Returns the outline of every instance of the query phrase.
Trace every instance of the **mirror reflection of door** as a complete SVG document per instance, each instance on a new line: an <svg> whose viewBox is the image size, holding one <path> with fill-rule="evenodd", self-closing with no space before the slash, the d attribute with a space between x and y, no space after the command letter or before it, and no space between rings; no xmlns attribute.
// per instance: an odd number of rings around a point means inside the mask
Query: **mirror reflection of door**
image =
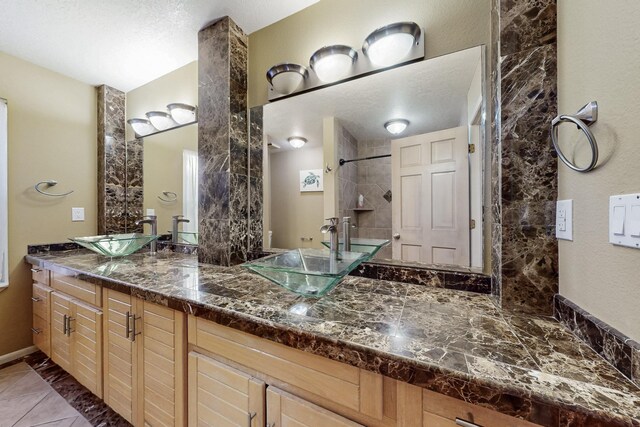
<svg viewBox="0 0 640 427"><path fill-rule="evenodd" d="M483 46L473 48L396 68L318 90L271 102L263 107L265 151L265 206L264 241L269 242L269 232L273 248L320 247L324 236L317 232L328 216L351 217L353 239L387 239L392 243L377 253L375 259L450 265L481 268L490 242L484 242L483 206L485 174L484 70ZM296 180L304 169L321 169L325 172L324 195L301 193ZM391 134L385 129L384 122L399 118L408 120L408 127L401 134ZM286 139L292 136L303 136L309 141L301 148L293 148ZM340 165L340 158L348 161Z"/></svg>

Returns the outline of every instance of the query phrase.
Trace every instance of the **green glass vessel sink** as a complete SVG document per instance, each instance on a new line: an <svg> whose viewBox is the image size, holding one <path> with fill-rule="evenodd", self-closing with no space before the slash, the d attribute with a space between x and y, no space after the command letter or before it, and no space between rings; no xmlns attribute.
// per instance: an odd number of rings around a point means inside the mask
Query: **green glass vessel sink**
<svg viewBox="0 0 640 427"><path fill-rule="evenodd" d="M120 257L130 255L134 253L149 243L157 239L157 235L147 235L139 233L129 233L127 234L117 234L70 238L70 240L80 245L97 253L110 257Z"/></svg>
<svg viewBox="0 0 640 427"><path fill-rule="evenodd" d="M368 254L356 252L340 252L337 258L332 257L328 249L314 249L306 248L293 250L272 255L243 264L242 266L291 291L307 297L316 297L323 296L339 283L339 281L362 262L368 259Z"/></svg>
<svg viewBox="0 0 640 427"><path fill-rule="evenodd" d="M178 243L185 244L193 245L197 245L198 243L198 233L196 232L178 232Z"/></svg>
<svg viewBox="0 0 640 427"><path fill-rule="evenodd" d="M382 239L353 238L352 238L351 239L351 252L359 252L367 254L368 256L367 260L373 258L376 253L382 248L386 246L390 243L390 240ZM323 241L322 244L328 248L330 243L327 241ZM343 242L339 242L339 248L340 250L344 247Z"/></svg>

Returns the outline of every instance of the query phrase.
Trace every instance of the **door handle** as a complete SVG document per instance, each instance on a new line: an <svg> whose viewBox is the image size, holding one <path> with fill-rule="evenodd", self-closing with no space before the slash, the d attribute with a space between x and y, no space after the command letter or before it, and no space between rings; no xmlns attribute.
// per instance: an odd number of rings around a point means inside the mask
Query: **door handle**
<svg viewBox="0 0 640 427"><path fill-rule="evenodd" d="M129 331L129 337L130 341L134 342L136 338L135 339L136 336L141 334L141 332L136 332L136 320L138 320L142 318L140 317L136 317L135 314L130 314L129 317L131 323L131 327Z"/></svg>
<svg viewBox="0 0 640 427"><path fill-rule="evenodd" d="M129 311L128 310L125 314L126 318L125 331L125 336L128 340L130 337L131 332L130 325L130 318L131 316Z"/></svg>
<svg viewBox="0 0 640 427"><path fill-rule="evenodd" d="M42 271L41 269L37 268L31 268L31 270L30 268L31 272L36 273L38 273Z"/></svg>
<svg viewBox="0 0 640 427"><path fill-rule="evenodd" d="M479 425L459 418L456 418L455 421L456 425L463 427L483 427Z"/></svg>
<svg viewBox="0 0 640 427"><path fill-rule="evenodd" d="M67 332L67 319L68 317L65 313L63 316L63 333L64 335L68 335Z"/></svg>
<svg viewBox="0 0 640 427"><path fill-rule="evenodd" d="M42 331L42 330L37 328L31 328L32 332L37 335L43 332Z"/></svg>
<svg viewBox="0 0 640 427"><path fill-rule="evenodd" d="M39 302L43 300L39 297L31 297L31 300L34 302Z"/></svg>
<svg viewBox="0 0 640 427"><path fill-rule="evenodd" d="M252 422L253 418L258 414L255 412L251 412L253 413L248 413L248 427L250 427L252 426Z"/></svg>
<svg viewBox="0 0 640 427"><path fill-rule="evenodd" d="M400 239L400 235L399 233L395 233L394 235L393 233L393 238L396 240Z"/></svg>
<svg viewBox="0 0 640 427"><path fill-rule="evenodd" d="M67 336L70 337L71 335L71 323L69 323L73 320L75 320L76 319L70 316L67 316L66 320L67 322L67 329L66 327L67 332Z"/></svg>

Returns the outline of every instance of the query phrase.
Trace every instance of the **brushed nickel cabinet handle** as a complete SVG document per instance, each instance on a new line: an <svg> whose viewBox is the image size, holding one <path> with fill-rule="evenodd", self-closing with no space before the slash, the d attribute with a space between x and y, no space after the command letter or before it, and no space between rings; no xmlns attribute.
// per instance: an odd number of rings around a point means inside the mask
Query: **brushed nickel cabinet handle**
<svg viewBox="0 0 640 427"><path fill-rule="evenodd" d="M42 269L36 268L31 268L31 272L36 273L38 273L42 271Z"/></svg>
<svg viewBox="0 0 640 427"><path fill-rule="evenodd" d="M31 331L35 334L37 335L38 334L42 333L42 330L37 328L31 328Z"/></svg>
<svg viewBox="0 0 640 427"><path fill-rule="evenodd" d="M63 333L64 335L68 335L67 332L67 319L68 317L65 313L63 316Z"/></svg>
<svg viewBox="0 0 640 427"><path fill-rule="evenodd" d="M66 320L67 322L67 336L69 337L71 336L71 332L73 332L71 329L71 321L76 319L70 316L67 316Z"/></svg>
<svg viewBox="0 0 640 427"><path fill-rule="evenodd" d="M141 332L136 332L136 320L138 320L142 318L140 317L136 317L135 314L131 314L130 317L132 320L131 324L131 328L129 337L132 342L135 342L136 336L141 334Z"/></svg>
<svg viewBox="0 0 640 427"><path fill-rule="evenodd" d="M248 413L248 427L250 427L252 426L252 422L253 418L258 414L255 412L251 413Z"/></svg>
<svg viewBox="0 0 640 427"><path fill-rule="evenodd" d="M473 423L468 421L463 420L459 418L456 418L455 421L456 425L463 427L483 427L478 424Z"/></svg>
<svg viewBox="0 0 640 427"><path fill-rule="evenodd" d="M31 300L34 302L39 302L43 300L39 297L31 297Z"/></svg>
<svg viewBox="0 0 640 427"><path fill-rule="evenodd" d="M131 316L129 311L128 310L125 314L126 318L125 329L125 336L128 340L129 338L131 333L130 326L130 318Z"/></svg>

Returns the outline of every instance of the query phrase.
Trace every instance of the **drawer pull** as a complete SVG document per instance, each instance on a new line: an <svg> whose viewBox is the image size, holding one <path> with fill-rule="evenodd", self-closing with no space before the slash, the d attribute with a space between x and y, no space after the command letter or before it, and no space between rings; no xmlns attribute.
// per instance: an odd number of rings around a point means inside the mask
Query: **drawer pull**
<svg viewBox="0 0 640 427"><path fill-rule="evenodd" d="M129 311L128 310L125 314L126 318L125 329L125 336L128 340L130 337L131 332L130 325L130 320L131 316Z"/></svg>
<svg viewBox="0 0 640 427"><path fill-rule="evenodd" d="M42 331L42 330L37 328L31 328L32 332L37 335L43 332Z"/></svg>
<svg viewBox="0 0 640 427"><path fill-rule="evenodd" d="M63 334L68 336L67 329L68 328L67 323L68 316L65 313L63 316Z"/></svg>
<svg viewBox="0 0 640 427"><path fill-rule="evenodd" d="M468 421L463 420L459 418L456 418L455 421L456 425L463 427L483 427L478 424L473 423Z"/></svg>
<svg viewBox="0 0 640 427"><path fill-rule="evenodd" d="M31 268L31 272L36 273L36 274L42 272L42 269L36 268Z"/></svg>
<svg viewBox="0 0 640 427"><path fill-rule="evenodd" d="M33 297L30 299L34 302L38 302L42 301L42 298L38 297Z"/></svg>
<svg viewBox="0 0 640 427"><path fill-rule="evenodd" d="M250 427L252 426L252 422L253 418L258 414L255 412L251 413L248 413L248 427Z"/></svg>
<svg viewBox="0 0 640 427"><path fill-rule="evenodd" d="M70 316L67 316L66 319L67 325L66 329L67 333L67 336L70 337L71 335L72 330L71 329L71 321L76 319Z"/></svg>

